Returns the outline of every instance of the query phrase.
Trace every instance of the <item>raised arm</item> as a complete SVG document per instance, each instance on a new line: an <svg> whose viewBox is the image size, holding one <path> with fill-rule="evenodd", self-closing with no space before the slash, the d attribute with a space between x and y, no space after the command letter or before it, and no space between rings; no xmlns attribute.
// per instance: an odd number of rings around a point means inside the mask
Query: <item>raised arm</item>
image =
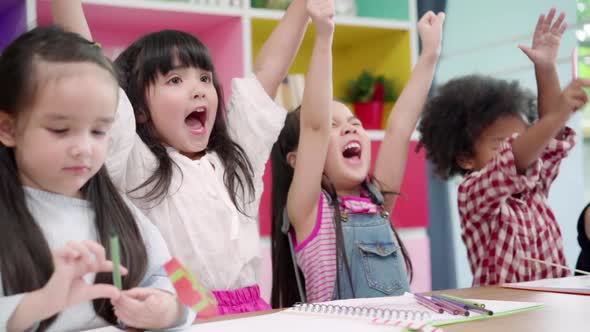
<svg viewBox="0 0 590 332"><path fill-rule="evenodd" d="M300 46L307 28L309 18L306 8L306 2L313 2L319 0L293 0L282 19L262 47L256 59L254 67L254 72L256 76L269 96L274 99L279 85L286 76Z"/></svg>
<svg viewBox="0 0 590 332"><path fill-rule="evenodd" d="M556 61L559 50L560 42L567 25L564 21L565 17L565 13L561 13L555 22L553 22L556 12L555 8L552 8L547 15L540 15L535 29L531 48L520 44L519 47L529 58L534 63L538 94L538 107L539 117L543 117L550 112L555 111L561 93L561 89L556 67Z"/></svg>
<svg viewBox="0 0 590 332"><path fill-rule="evenodd" d="M294 169L294 175L288 195L287 204L287 213L296 231L298 238L305 238L310 235L315 224L323 171L328 147L329 137L331 130L331 106L333 97L332 76L332 45L334 26L333 20L334 8L334 0L308 0L307 9L316 28L316 38L306 81L300 116L300 134Z"/></svg>
<svg viewBox="0 0 590 332"><path fill-rule="evenodd" d="M388 212L393 209L397 195L391 193L399 193L405 169L410 139L425 103L432 81L440 52L442 37L442 30L445 17L444 13L435 14L429 10L418 22L418 26L423 48L422 52L408 82L399 97L388 120L384 139L382 143L375 167L374 176L380 189L385 195L384 207Z"/></svg>
<svg viewBox="0 0 590 332"><path fill-rule="evenodd" d="M92 36L83 11L82 5L80 0L52 0L52 9L54 24L60 26L67 31L78 33L83 37L92 42Z"/></svg>
<svg viewBox="0 0 590 332"><path fill-rule="evenodd" d="M105 249L97 243L91 241L75 242L71 241L65 246L53 251L54 272L45 286L40 289L14 297L0 297L0 307L2 311L0 318L9 317L6 322L0 320L0 327L4 331L22 331L31 328L38 322L46 319L64 310L84 302L99 298L109 298L114 301L120 296L120 292L114 285L100 284L88 284L82 278L88 273L112 272L113 263L105 258ZM127 275L127 269L121 266L121 272ZM93 261L89 264L88 257L94 257ZM13 300L19 300L18 304Z"/></svg>
<svg viewBox="0 0 590 332"><path fill-rule="evenodd" d="M587 96L583 88L590 87L590 80L578 79L570 83L567 88L563 91L559 97L555 110L549 113L544 116L521 135L515 139L512 145L516 166L519 173L523 173L538 159L550 140L558 134L569 119L572 113L584 106L587 101Z"/></svg>

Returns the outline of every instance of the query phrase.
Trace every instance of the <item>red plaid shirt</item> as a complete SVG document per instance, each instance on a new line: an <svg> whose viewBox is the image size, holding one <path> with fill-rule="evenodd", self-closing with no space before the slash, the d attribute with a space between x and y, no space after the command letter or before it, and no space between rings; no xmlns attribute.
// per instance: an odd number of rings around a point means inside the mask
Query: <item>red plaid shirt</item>
<svg viewBox="0 0 590 332"><path fill-rule="evenodd" d="M466 246L471 269L474 276L473 285L490 285L511 282L517 282L564 276L569 275L567 270L525 260L522 257L533 258L566 266L560 229L548 202L548 195L551 184L557 176L561 161L575 145L575 131L566 127L560 140L552 139L538 160L522 175L517 173L511 142L515 139L516 135L501 143L497 154L482 170L469 174L460 185L458 191L458 204L462 227L462 237Z"/></svg>

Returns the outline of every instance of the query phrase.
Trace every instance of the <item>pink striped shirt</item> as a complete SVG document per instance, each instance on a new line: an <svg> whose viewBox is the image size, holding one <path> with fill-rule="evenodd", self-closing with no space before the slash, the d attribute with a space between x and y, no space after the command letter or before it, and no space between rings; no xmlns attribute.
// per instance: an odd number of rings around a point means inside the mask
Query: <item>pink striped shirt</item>
<svg viewBox="0 0 590 332"><path fill-rule="evenodd" d="M316 224L310 236L295 247L296 257L297 262L303 273L305 280L307 302L318 302L329 301L332 299L337 277L336 250L336 234L333 221L334 215L334 209L329 203L323 192L321 193L319 202L317 219ZM352 213L375 213L377 208L369 199L360 197L350 197L342 199L343 203L343 208Z"/></svg>

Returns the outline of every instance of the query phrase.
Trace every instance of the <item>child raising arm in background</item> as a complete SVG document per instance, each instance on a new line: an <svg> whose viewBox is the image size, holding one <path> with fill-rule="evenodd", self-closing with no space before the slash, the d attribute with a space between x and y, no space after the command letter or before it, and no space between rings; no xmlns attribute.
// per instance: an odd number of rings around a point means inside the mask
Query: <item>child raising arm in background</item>
<svg viewBox="0 0 590 332"><path fill-rule="evenodd" d="M327 41L329 25L321 10L311 8L310 14L319 28L302 107L287 116L286 123L271 153L273 170L273 217L272 244L273 276L272 307L287 307L299 301L318 302L339 299L399 295L409 290L409 278L411 267L408 255L389 218L402 182L411 135L427 97L440 51L444 13L435 14L430 11L422 17L418 24L423 50L407 84L400 96L388 120L385 137L378 156L374 174L369 174L371 155L369 138L361 123L344 104L332 100L331 64L323 50ZM303 273L305 288L299 283L300 295L295 281L299 268ZM298 268L293 267L294 258Z"/></svg>
<svg viewBox="0 0 590 332"><path fill-rule="evenodd" d="M549 188L558 174L560 162L575 145L575 132L565 125L572 114L586 103L586 96L582 88L590 83L585 80L575 80L561 92L555 64L561 37L566 28L562 13L554 23L555 9L551 9L547 17L540 15L535 31L532 48L520 46L534 63L538 87L538 110L533 95L520 88L516 82L510 82L474 75L453 79L440 88L438 94L427 104L419 129L423 146L438 175L445 179L457 174L465 176L459 186L458 204L462 228L462 236L466 247L475 285L488 285L567 276L568 270L533 263L525 258L532 258L562 265L566 265L559 226L548 202ZM538 112L539 120L535 121Z"/></svg>

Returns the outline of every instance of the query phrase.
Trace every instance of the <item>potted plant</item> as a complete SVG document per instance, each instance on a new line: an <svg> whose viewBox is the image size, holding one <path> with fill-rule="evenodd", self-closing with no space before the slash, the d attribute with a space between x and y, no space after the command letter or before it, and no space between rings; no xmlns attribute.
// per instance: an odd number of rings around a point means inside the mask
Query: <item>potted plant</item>
<svg viewBox="0 0 590 332"><path fill-rule="evenodd" d="M396 98L393 86L392 81L387 79L382 75L378 76L373 75L367 71L363 71L356 80L352 80L348 82L348 96L347 101L353 104L354 110L356 115L361 121L366 129L381 129L381 125L383 117L385 102L393 102Z"/></svg>

